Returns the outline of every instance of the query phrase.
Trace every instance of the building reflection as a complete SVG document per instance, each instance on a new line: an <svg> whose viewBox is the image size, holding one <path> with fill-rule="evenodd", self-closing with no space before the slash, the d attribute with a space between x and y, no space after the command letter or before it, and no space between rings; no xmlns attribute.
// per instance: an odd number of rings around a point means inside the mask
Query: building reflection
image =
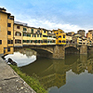
<svg viewBox="0 0 93 93"><path fill-rule="evenodd" d="M57 86L59 88L64 85L66 84L66 72L72 69L72 72L75 72L73 73L78 75L84 72L85 72L85 70L89 71L87 72L93 74L93 56L92 54L90 55L66 55L66 58L63 60L56 60L50 59L40 58L36 61L29 65L21 68L23 72L27 73L29 75L34 77L35 76L40 82L44 87L46 89L51 88L49 87Z"/></svg>
<svg viewBox="0 0 93 93"><path fill-rule="evenodd" d="M16 49L15 52L20 52L22 54L27 56L28 58L32 56L37 54L35 51L27 48L22 48L24 49Z"/></svg>

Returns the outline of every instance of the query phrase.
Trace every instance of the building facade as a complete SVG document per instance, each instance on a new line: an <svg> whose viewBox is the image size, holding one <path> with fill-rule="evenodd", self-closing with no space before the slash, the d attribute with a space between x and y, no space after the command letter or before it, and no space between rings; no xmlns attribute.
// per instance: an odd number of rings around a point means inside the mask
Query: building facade
<svg viewBox="0 0 93 93"><path fill-rule="evenodd" d="M66 43L66 33L64 33L64 31L60 29L56 30L53 30L56 36L56 44L61 45L65 45Z"/></svg>
<svg viewBox="0 0 93 93"><path fill-rule="evenodd" d="M4 55L8 54L12 54L13 52L13 34L14 36L13 32L14 28L13 29L14 25L14 16L11 16L11 14L6 12L6 9L2 8L0 8L0 54Z"/></svg>
<svg viewBox="0 0 93 93"><path fill-rule="evenodd" d="M76 32L81 35L83 38L85 35L85 30L80 30Z"/></svg>

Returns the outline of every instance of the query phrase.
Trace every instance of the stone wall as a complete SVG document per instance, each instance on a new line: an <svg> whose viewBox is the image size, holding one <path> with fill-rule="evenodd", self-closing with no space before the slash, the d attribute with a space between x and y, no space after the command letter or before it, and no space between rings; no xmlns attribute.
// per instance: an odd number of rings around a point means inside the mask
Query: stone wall
<svg viewBox="0 0 93 93"><path fill-rule="evenodd" d="M82 45L80 48L80 54L87 54L87 46L86 45Z"/></svg>
<svg viewBox="0 0 93 93"><path fill-rule="evenodd" d="M57 46L57 44L54 48L53 54L53 58L56 59L64 59L65 57L65 46Z"/></svg>

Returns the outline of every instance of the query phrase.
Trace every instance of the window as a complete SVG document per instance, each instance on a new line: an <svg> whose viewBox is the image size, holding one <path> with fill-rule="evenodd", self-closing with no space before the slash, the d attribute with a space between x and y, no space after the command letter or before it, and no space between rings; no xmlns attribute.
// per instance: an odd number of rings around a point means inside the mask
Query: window
<svg viewBox="0 0 93 93"><path fill-rule="evenodd" d="M21 33L17 33L17 36L21 36Z"/></svg>
<svg viewBox="0 0 93 93"><path fill-rule="evenodd" d="M35 40L35 43L37 43L37 40Z"/></svg>
<svg viewBox="0 0 93 93"><path fill-rule="evenodd" d="M25 33L23 33L23 36L27 36L27 34Z"/></svg>
<svg viewBox="0 0 93 93"><path fill-rule="evenodd" d="M55 43L55 40L53 40L53 43Z"/></svg>
<svg viewBox="0 0 93 93"><path fill-rule="evenodd" d="M16 38L15 43L16 44L18 44L16 43L21 44L21 40L17 39Z"/></svg>
<svg viewBox="0 0 93 93"><path fill-rule="evenodd" d="M64 39L62 42L63 43L65 43Z"/></svg>
<svg viewBox="0 0 93 93"><path fill-rule="evenodd" d="M43 40L44 43L47 43L47 40Z"/></svg>
<svg viewBox="0 0 93 93"><path fill-rule="evenodd" d="M41 40L41 43L43 43L43 40Z"/></svg>
<svg viewBox="0 0 93 93"><path fill-rule="evenodd" d="M8 40L8 44L13 44L13 40Z"/></svg>
<svg viewBox="0 0 93 93"><path fill-rule="evenodd" d="M49 42L52 43L52 41Z"/></svg>
<svg viewBox="0 0 93 93"><path fill-rule="evenodd" d="M17 29L20 29L20 26L17 26Z"/></svg>
<svg viewBox="0 0 93 93"><path fill-rule="evenodd" d="M23 28L23 31L27 31L27 29L25 28Z"/></svg>
<svg viewBox="0 0 93 93"><path fill-rule="evenodd" d="M43 35L43 37L48 37L45 35Z"/></svg>
<svg viewBox="0 0 93 93"><path fill-rule="evenodd" d="M38 40L38 43L40 43L40 40Z"/></svg>
<svg viewBox="0 0 93 93"><path fill-rule="evenodd" d="M27 43L27 40L23 40L23 43Z"/></svg>
<svg viewBox="0 0 93 93"><path fill-rule="evenodd" d="M10 47L8 47L8 52L10 52Z"/></svg>
<svg viewBox="0 0 93 93"><path fill-rule="evenodd" d="M11 31L8 31L8 35L11 35Z"/></svg>
<svg viewBox="0 0 93 93"><path fill-rule="evenodd" d="M27 43L30 43L30 40L27 40Z"/></svg>
<svg viewBox="0 0 93 93"><path fill-rule="evenodd" d="M31 33L33 34L34 30L35 29L31 29Z"/></svg>
<svg viewBox="0 0 93 93"><path fill-rule="evenodd" d="M42 37L42 35L39 36Z"/></svg>
<svg viewBox="0 0 93 93"><path fill-rule="evenodd" d="M8 23L8 27L11 27L11 23Z"/></svg>
<svg viewBox="0 0 93 93"><path fill-rule="evenodd" d="M31 34L27 34L28 37L31 37Z"/></svg>
<svg viewBox="0 0 93 93"><path fill-rule="evenodd" d="M39 35L36 36L39 37Z"/></svg>
<svg viewBox="0 0 93 93"><path fill-rule="evenodd" d="M11 44L11 40L8 40L8 44Z"/></svg>
<svg viewBox="0 0 93 93"><path fill-rule="evenodd" d="M21 36L21 33L19 32L17 32L16 31L15 36Z"/></svg>
<svg viewBox="0 0 93 93"><path fill-rule="evenodd" d="M0 44L2 44L2 40L0 40Z"/></svg>
<svg viewBox="0 0 93 93"><path fill-rule="evenodd" d="M44 32L45 33L46 33L45 29Z"/></svg>
<svg viewBox="0 0 93 93"><path fill-rule="evenodd" d="M11 44L13 44L13 40L11 40Z"/></svg>
<svg viewBox="0 0 93 93"><path fill-rule="evenodd" d="M40 33L40 30L38 30L36 31Z"/></svg>
<svg viewBox="0 0 93 93"><path fill-rule="evenodd" d="M61 43L61 40L59 40L59 43Z"/></svg>
<svg viewBox="0 0 93 93"><path fill-rule="evenodd" d="M57 37L60 38L61 38L61 36Z"/></svg>
<svg viewBox="0 0 93 93"><path fill-rule="evenodd" d="M32 37L36 37L36 35L32 35Z"/></svg>
<svg viewBox="0 0 93 93"><path fill-rule="evenodd" d="M65 35L63 35L63 38L65 38Z"/></svg>
<svg viewBox="0 0 93 93"><path fill-rule="evenodd" d="M68 43L68 41L65 42Z"/></svg>

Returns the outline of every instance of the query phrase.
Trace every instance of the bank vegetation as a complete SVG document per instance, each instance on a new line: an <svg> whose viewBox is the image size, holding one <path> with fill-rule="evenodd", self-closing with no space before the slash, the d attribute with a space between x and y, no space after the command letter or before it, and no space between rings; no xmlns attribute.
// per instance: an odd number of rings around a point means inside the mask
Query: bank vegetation
<svg viewBox="0 0 93 93"><path fill-rule="evenodd" d="M16 66L10 65L15 72L29 85L32 89L38 93L47 93L47 92L37 79L33 77L29 76L22 72L21 72L20 68L19 68Z"/></svg>

